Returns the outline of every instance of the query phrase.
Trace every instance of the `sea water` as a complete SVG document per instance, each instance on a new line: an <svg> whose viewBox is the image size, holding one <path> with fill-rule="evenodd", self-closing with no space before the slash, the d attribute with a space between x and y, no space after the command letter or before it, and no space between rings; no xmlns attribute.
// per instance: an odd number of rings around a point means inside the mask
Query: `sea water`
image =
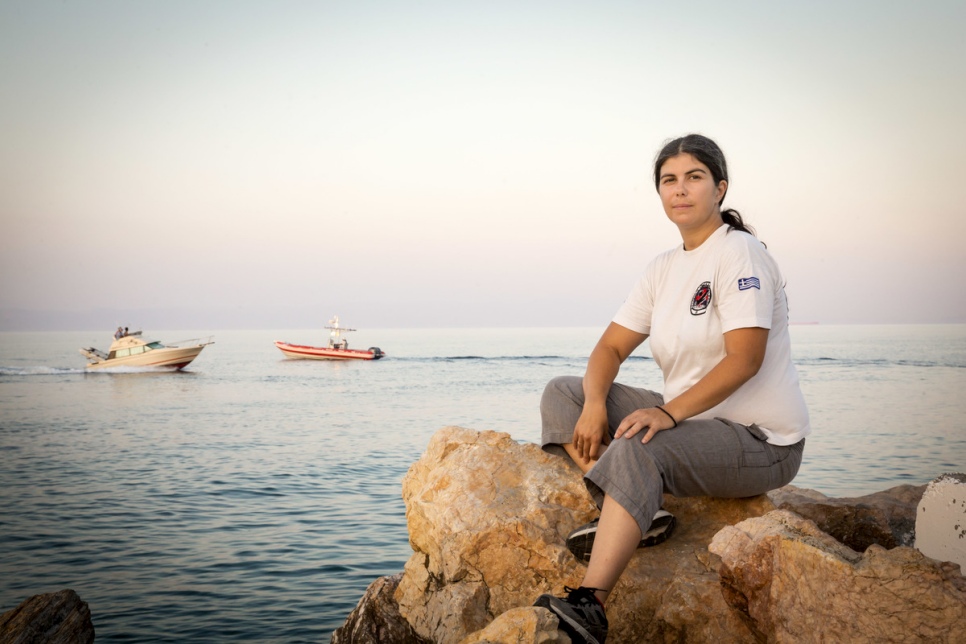
<svg viewBox="0 0 966 644"><path fill-rule="evenodd" d="M0 333L0 612L32 595L71 587L90 605L98 641L326 642L375 578L401 571L410 554L400 480L437 430L448 425L504 431L521 441L539 441L539 399L546 381L559 374L580 375L601 329L551 329L368 330L349 335L353 348L380 346L388 357L374 362L288 361L273 345L274 339L303 344L325 344L322 330L161 332L149 334L162 341L215 333L215 340L185 372L85 372L79 346L107 347L110 336L93 333ZM793 326L793 351L814 428L796 484L834 496L856 496L903 484L924 484L943 472L966 470L966 325L908 326ZM659 390L662 379L645 345L623 365L620 381Z"/></svg>

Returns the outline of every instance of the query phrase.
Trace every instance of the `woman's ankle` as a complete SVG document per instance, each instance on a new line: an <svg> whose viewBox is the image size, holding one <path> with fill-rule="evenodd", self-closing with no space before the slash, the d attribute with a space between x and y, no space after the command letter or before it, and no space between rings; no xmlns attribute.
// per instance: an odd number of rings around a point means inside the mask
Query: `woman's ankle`
<svg viewBox="0 0 966 644"><path fill-rule="evenodd" d="M605 608L606 600L608 596L610 591L598 588L586 586L579 587L589 591L590 591L601 606L603 608Z"/></svg>

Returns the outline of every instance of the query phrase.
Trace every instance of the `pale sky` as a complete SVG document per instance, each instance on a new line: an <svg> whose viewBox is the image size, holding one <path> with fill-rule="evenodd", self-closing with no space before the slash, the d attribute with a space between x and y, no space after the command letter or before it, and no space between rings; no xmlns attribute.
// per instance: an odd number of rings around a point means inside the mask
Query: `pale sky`
<svg viewBox="0 0 966 644"><path fill-rule="evenodd" d="M681 241L664 214L650 178L652 158L666 139L694 131L715 138L728 157L732 180L725 205L739 209L767 244L785 274L793 322L848 323L966 322L966 2L958 1L494 2L0 1L0 328L111 329L119 323L148 329L297 328L320 326L334 314L353 327L605 326L651 257Z"/></svg>

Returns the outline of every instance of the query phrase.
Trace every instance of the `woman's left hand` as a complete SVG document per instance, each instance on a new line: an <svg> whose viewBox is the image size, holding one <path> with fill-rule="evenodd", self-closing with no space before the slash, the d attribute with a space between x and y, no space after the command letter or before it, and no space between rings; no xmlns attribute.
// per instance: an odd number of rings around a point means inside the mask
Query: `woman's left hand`
<svg viewBox="0 0 966 644"><path fill-rule="evenodd" d="M659 409L655 408L643 408L635 411L624 418L616 430L614 438L631 438L642 430L647 429L642 439L642 443L647 443L660 431L673 428L675 424L670 417Z"/></svg>

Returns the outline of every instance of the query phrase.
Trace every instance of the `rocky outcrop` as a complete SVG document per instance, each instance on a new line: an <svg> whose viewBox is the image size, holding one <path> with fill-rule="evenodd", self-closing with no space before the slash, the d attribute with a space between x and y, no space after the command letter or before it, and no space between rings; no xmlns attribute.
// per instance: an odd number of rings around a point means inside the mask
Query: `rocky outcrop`
<svg viewBox="0 0 966 644"><path fill-rule="evenodd" d="M483 628L508 609L531 606L538 595L544 592L562 593L564 585L578 586L584 569L563 546L568 532L597 516L597 511L584 486L579 470L565 459L545 454L537 445L516 443L509 435L450 427L435 434L422 458L410 469L402 484L413 553L396 593L400 612L421 636L434 642L456 642ZM717 531L751 516L759 516L775 507L766 496L740 500L665 497L665 507L679 518L674 538L635 557L607 602L612 641L632 641L638 637L712 641L722 632L751 635L740 616L731 611L721 595L718 575L706 547Z"/></svg>
<svg viewBox="0 0 966 644"><path fill-rule="evenodd" d="M852 639L956 641L944 632L958 634L955 620L963 621L966 596L958 567L934 561L907 547L921 488L905 486L859 499L829 499L815 492L788 487L765 496L734 500L665 497L663 505L677 517L678 525L670 541L638 551L608 600L609 642L665 641L700 642L737 641L835 641L846 631ZM447 643L522 642L567 642L551 613L531 605L541 592L562 593L564 585L578 586L584 570L563 546L567 533L598 514L575 466L530 444L521 444L505 434L450 427L439 431L402 481L413 554L400 578L388 578L373 600L363 600L353 615L362 616L366 601L389 602L387 589L399 581L393 596L399 614L386 605L372 611L384 626L397 618L412 630L417 641ZM837 621L858 605L865 617L849 630L842 630ZM356 622L352 632L361 634L366 627ZM332 641L379 641L375 639L336 639ZM796 583L809 590L796 594Z"/></svg>
<svg viewBox="0 0 966 644"><path fill-rule="evenodd" d="M0 642L10 644L88 644L94 641L95 633L88 605L73 590L65 589L58 592L36 595L24 600L19 606L0 615Z"/></svg>

